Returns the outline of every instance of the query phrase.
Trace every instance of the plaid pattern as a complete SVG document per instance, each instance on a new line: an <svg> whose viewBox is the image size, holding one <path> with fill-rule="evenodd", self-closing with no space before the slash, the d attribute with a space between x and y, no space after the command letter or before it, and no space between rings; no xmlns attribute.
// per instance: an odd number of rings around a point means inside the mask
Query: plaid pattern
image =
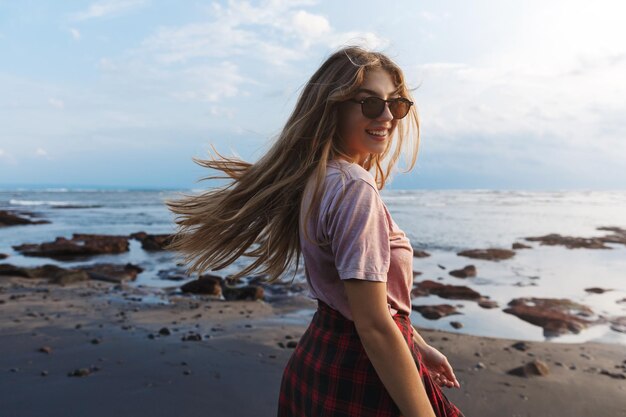
<svg viewBox="0 0 626 417"><path fill-rule="evenodd" d="M350 416L367 417L402 417L399 409L387 391L366 354L354 325L353 321L349 320L322 301L318 300L318 308L309 326L298 343L284 370L281 383L277 417L346 417ZM422 361L421 354L413 342L412 335L413 329L408 315L399 313L393 316L394 322L398 325L410 348L435 414L439 417L464 417L461 411L447 399L441 389L432 379Z"/></svg>

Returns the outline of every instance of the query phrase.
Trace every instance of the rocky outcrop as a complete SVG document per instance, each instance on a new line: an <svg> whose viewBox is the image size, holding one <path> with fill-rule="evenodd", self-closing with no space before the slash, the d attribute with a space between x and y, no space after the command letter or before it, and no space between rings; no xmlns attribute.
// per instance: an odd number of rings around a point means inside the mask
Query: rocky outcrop
<svg viewBox="0 0 626 417"><path fill-rule="evenodd" d="M173 235L167 234L148 234L142 231L130 235L130 238L135 239L141 242L142 248L147 251L157 251L164 250L165 246L171 243Z"/></svg>
<svg viewBox="0 0 626 417"><path fill-rule="evenodd" d="M67 269L50 264L31 268L27 267L20 267L9 264L0 264L0 275L9 276L38 279L47 279L51 283L62 285L72 284L72 283L89 280L89 275L85 272L78 269Z"/></svg>
<svg viewBox="0 0 626 417"><path fill-rule="evenodd" d="M264 291L263 287L255 285L249 285L237 288L232 288L225 286L222 289L223 295L226 300L262 300L264 297Z"/></svg>
<svg viewBox="0 0 626 417"><path fill-rule="evenodd" d="M619 227L598 227L596 230L613 232L604 236L587 238L581 237L563 236L559 234L552 234L536 237L528 237L524 240L531 241L537 241L544 245L556 246L557 245L564 246L569 249L576 249L580 248L593 249L611 249L611 247L606 245L608 243L612 243L626 245L626 230Z"/></svg>
<svg viewBox="0 0 626 417"><path fill-rule="evenodd" d="M128 237L124 236L88 234L73 234L71 239L67 239L63 237L58 237L52 242L47 242L39 244L25 244L14 246L12 248L25 256L40 257L47 257L58 260L71 260L82 257L104 254L115 254L129 251L129 246Z"/></svg>
<svg viewBox="0 0 626 417"><path fill-rule="evenodd" d="M124 265L104 263L90 265L76 268L87 273L91 279L116 283L120 283L129 281L133 281L138 277L136 276L144 270L141 267L128 263Z"/></svg>
<svg viewBox="0 0 626 417"><path fill-rule="evenodd" d="M429 280L418 282L412 292L413 297L422 296L426 296L432 294L436 295L442 298L451 299L478 300L482 298L481 294L466 286L445 285Z"/></svg>
<svg viewBox="0 0 626 417"><path fill-rule="evenodd" d="M526 249L530 249L533 247L531 246L520 243L516 242L512 244L512 249L515 250Z"/></svg>
<svg viewBox="0 0 626 417"><path fill-rule="evenodd" d="M190 293L210 295L223 298L228 301L245 300L260 300L264 299L264 288L259 285L253 285L233 286L225 282L227 281L217 275L205 274L196 279L186 283L180 289L186 293Z"/></svg>
<svg viewBox="0 0 626 417"><path fill-rule="evenodd" d="M463 268L458 270L453 270L448 273L454 277L461 278L476 277L477 271L476 272L476 267L473 265L468 265Z"/></svg>
<svg viewBox="0 0 626 417"><path fill-rule="evenodd" d="M51 222L44 220L32 220L26 217L22 217L21 215L34 216L32 213L22 212L18 213L13 211L0 210L0 227L16 226L21 225L28 225L47 224Z"/></svg>
<svg viewBox="0 0 626 417"><path fill-rule="evenodd" d="M456 254L459 256L463 256L478 259L497 261L509 259L515 255L514 251L506 249L492 248L486 249L475 249L462 251Z"/></svg>
<svg viewBox="0 0 626 417"><path fill-rule="evenodd" d="M483 308L488 309L498 308L499 306L497 302L496 301L485 298L482 299L478 301L478 305Z"/></svg>
<svg viewBox="0 0 626 417"><path fill-rule="evenodd" d="M626 229L621 228L617 227L598 227L597 230L604 231L609 231L614 233L598 238L607 243L615 243L619 244L626 245Z"/></svg>
<svg viewBox="0 0 626 417"><path fill-rule="evenodd" d="M413 257L419 258L423 258L431 256L430 254L424 251L414 249L413 252Z"/></svg>
<svg viewBox="0 0 626 417"><path fill-rule="evenodd" d="M545 336L553 336L570 332L573 333L578 333L589 325L596 323L588 317L593 316L593 311L587 306L565 299L533 298L517 298L508 303L509 307L502 311L514 315L523 320L543 328Z"/></svg>
<svg viewBox="0 0 626 417"><path fill-rule="evenodd" d="M604 241L599 238L587 238L564 236L557 234L549 234L544 236L534 237L528 237L524 240L541 242L541 245L558 246L556 245L564 246L569 249L583 248L592 249L610 249L610 247L606 246Z"/></svg>
<svg viewBox="0 0 626 417"><path fill-rule="evenodd" d="M219 276L209 274L205 274L196 279L186 283L181 287L182 292L186 293L203 294L216 296L221 297L222 295L222 278Z"/></svg>
<svg viewBox="0 0 626 417"><path fill-rule="evenodd" d="M436 320L450 315L454 315L463 314L458 311L456 307L448 304L441 304L437 305L424 305L412 306L412 310L418 311L424 318L431 320Z"/></svg>
<svg viewBox="0 0 626 417"><path fill-rule="evenodd" d="M591 293L598 294L602 294L606 292L613 291L610 289L605 289L597 287L592 287L590 288L586 288L585 291Z"/></svg>

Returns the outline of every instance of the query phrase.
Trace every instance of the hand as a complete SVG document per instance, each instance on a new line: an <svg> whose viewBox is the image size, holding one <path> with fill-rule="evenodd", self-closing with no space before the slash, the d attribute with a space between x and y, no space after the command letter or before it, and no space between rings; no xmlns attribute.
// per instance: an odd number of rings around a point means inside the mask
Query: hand
<svg viewBox="0 0 626 417"><path fill-rule="evenodd" d="M460 388L460 385L454 374L453 370L446 357L446 356L430 345L420 346L420 352L422 355L422 359L434 381L441 386L450 388L455 387Z"/></svg>

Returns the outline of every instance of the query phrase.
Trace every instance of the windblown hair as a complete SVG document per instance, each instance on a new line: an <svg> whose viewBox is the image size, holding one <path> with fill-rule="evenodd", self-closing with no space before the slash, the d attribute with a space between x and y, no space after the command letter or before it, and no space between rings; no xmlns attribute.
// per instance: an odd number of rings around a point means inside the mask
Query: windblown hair
<svg viewBox="0 0 626 417"><path fill-rule="evenodd" d="M178 227L167 248L184 254L184 263L190 265L188 272L203 273L209 269L215 271L225 268L243 255L257 259L248 266L227 279L235 281L263 267L258 273L270 275L268 282L276 281L295 261L296 273L301 254L299 230L300 209L303 193L309 179L314 175L313 201L304 218L318 213L328 161L340 156L351 159L342 148L343 141L339 135L339 104L352 97L363 82L367 71L374 69L384 69L391 75L399 95L412 100L401 69L386 55L352 46L342 48L331 55L312 76L303 89L293 111L272 147L254 164L235 158L224 157L213 148L219 159L204 160L193 158L194 162L204 167L220 171L226 176L210 176L199 179L231 179L230 184L195 195L185 195L181 200L166 200L167 207L175 214ZM391 139L383 153L369 155L363 166L367 171L375 170L374 177L378 188L382 189L402 151L404 145L412 141L410 165L407 171L411 170L416 162L420 138L419 118L416 108L412 106L407 116L399 121ZM254 244L259 246L248 251ZM397 146L391 150L393 142Z"/></svg>

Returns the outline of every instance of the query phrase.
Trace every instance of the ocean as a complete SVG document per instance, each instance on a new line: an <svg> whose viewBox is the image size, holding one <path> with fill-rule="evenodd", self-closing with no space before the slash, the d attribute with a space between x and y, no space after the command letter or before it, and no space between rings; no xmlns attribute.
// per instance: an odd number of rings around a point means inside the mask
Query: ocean
<svg viewBox="0 0 626 417"><path fill-rule="evenodd" d="M437 320L427 320L414 310L410 317L416 326L483 336L511 338L532 341L626 343L626 334L611 330L610 325L594 325L579 333L546 338L542 329L502 311L512 299L520 297L565 298L587 305L599 316L614 317L626 315L626 304L616 302L626 297L626 245L610 244L612 249L568 249L562 246L543 246L536 242L526 242L522 238L555 233L568 236L593 237L608 234L596 228L604 226L626 227L626 191L550 191L446 190L382 190L381 195L395 221L407 235L415 249L428 251L431 257L414 259L414 271L423 272L415 281L429 279L446 284L465 285L498 302L499 309L483 309L473 301L447 300L434 296L414 298L413 305L440 304L455 304L463 314L450 316ZM201 190L112 190L55 188L38 190L16 189L0 190L0 210L26 210L52 222L48 224L0 228L0 252L11 256L0 262L23 266L53 264L68 267L99 262L134 263L145 269L132 284L158 288L178 286L183 283L160 279L158 271L175 267L177 259L174 253L143 251L139 242L131 239L129 252L117 255L104 255L78 262L65 262L44 258L24 257L12 249L12 245L47 242L61 236L68 238L74 233L116 234L125 235L141 231L153 234L172 233L175 229L174 218L163 203L165 199L175 198L182 193L191 194ZM520 250L509 260L494 262L461 257L455 254L462 250L494 247L510 249L513 242L526 243L534 248ZM479 272L475 278L461 279L449 275L448 271L473 264ZM232 265L215 273L224 276L244 268L248 261L242 257ZM599 287L612 290L601 294L587 293L584 288ZM464 326L459 329L451 328L450 321L460 321ZM305 282L302 268L294 281ZM309 311L298 313L305 320L313 314Z"/></svg>

